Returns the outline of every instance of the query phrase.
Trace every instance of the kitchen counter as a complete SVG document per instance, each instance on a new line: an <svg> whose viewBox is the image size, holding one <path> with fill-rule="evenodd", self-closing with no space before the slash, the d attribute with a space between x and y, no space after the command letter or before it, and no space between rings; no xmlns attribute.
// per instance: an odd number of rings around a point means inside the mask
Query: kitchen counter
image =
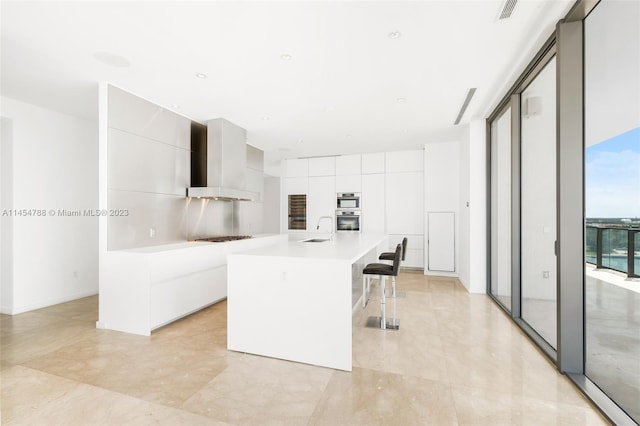
<svg viewBox="0 0 640 426"><path fill-rule="evenodd" d="M261 248L245 252L246 255L259 256L318 259L323 259L344 260L353 263L371 249L371 247L378 245L386 236L382 234L371 234L355 232L345 232L331 235L320 233L306 233L290 234L286 240L281 240L278 243L267 248ZM304 240L313 238L326 239L331 237L331 241L315 242L303 242Z"/></svg>
<svg viewBox="0 0 640 426"><path fill-rule="evenodd" d="M168 244L124 250L109 251L100 256L99 319L96 324L97 328L108 329L148 336L153 330L219 301L227 298L227 257L231 254L276 244L282 240L286 240L287 236L278 234L261 234L249 239L217 243L205 242L188 242L184 241Z"/></svg>
<svg viewBox="0 0 640 426"><path fill-rule="evenodd" d="M352 318L362 296L362 270L365 264L376 261L378 254L387 248L387 236L379 234L353 233L335 233L331 241L317 242L301 242L308 238L327 238L328 234L293 234L273 245L230 255L227 264L228 278L228 349L350 371L352 367Z"/></svg>

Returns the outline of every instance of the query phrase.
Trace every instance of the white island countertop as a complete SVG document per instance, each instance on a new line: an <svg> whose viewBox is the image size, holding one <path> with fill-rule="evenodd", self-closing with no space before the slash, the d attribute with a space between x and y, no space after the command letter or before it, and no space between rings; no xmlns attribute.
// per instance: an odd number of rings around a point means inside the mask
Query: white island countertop
<svg viewBox="0 0 640 426"><path fill-rule="evenodd" d="M302 233L290 234L287 240L281 240L272 245L245 251L241 255L248 256L260 256L294 258L343 260L349 263L353 263L366 254L370 250L386 240L388 236L381 234L350 232L332 234L324 233ZM317 242L302 242L310 238L321 239L330 239L329 241Z"/></svg>

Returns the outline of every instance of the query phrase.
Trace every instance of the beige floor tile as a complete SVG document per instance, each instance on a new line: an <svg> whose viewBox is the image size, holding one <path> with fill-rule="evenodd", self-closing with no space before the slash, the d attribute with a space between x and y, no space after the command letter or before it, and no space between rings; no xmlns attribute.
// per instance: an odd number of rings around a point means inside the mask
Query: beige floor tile
<svg viewBox="0 0 640 426"><path fill-rule="evenodd" d="M15 420L23 419L34 413L39 413L44 406L53 401L57 400L77 388L80 385L76 382L21 366L13 366L2 370L0 399L2 403L2 424L8 423Z"/></svg>
<svg viewBox="0 0 640 426"><path fill-rule="evenodd" d="M352 373L336 371L329 384L309 423L313 425L368 425L453 425L458 424L452 396L448 385L441 382L365 369L355 368Z"/></svg>
<svg viewBox="0 0 640 426"><path fill-rule="evenodd" d="M484 388L477 388L452 385L452 392L460 426L473 425L493 426L498 425L530 425L534 426L547 425L608 425L603 417L586 405L579 406L553 401L524 397L520 394L498 391L487 392Z"/></svg>
<svg viewBox="0 0 640 426"><path fill-rule="evenodd" d="M306 423L321 397L334 370L325 368L251 355L245 355L234 359L226 369L182 405L182 409L234 424L251 424L260 425L283 424L297 425Z"/></svg>
<svg viewBox="0 0 640 426"><path fill-rule="evenodd" d="M43 357L37 358L25 363L29 367L61 376L79 382L93 385L150 401L177 407L227 367L227 359L236 355L223 348L211 344L206 350L202 348L202 343L196 340L190 345L186 344L186 337L181 341L157 342L152 338L102 330L98 330L92 338L64 347Z"/></svg>
<svg viewBox="0 0 640 426"><path fill-rule="evenodd" d="M160 405L150 403L103 389L83 384L78 384L40 372L27 371L23 369L15 374L19 376L19 384L11 384L6 400L3 388L3 425L76 425L81 426L100 425L224 425L224 423L212 421L211 419ZM7 412L7 404L11 409Z"/></svg>

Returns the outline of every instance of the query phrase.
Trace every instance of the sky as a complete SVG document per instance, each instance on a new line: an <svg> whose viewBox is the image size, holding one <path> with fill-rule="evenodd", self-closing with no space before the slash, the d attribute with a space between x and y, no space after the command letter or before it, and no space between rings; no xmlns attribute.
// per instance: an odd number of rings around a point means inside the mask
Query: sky
<svg viewBox="0 0 640 426"><path fill-rule="evenodd" d="M607 140L590 146L586 149L585 158L586 165L585 172L585 205L587 218L640 218L640 127L639 127Z"/></svg>

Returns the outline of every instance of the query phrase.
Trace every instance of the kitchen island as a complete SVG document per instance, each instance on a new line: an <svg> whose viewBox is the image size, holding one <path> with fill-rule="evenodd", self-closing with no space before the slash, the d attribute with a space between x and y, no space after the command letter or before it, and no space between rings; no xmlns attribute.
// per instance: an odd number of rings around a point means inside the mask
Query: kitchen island
<svg viewBox="0 0 640 426"><path fill-rule="evenodd" d="M362 296L362 270L366 263L375 262L379 253L387 249L387 238L384 234L335 233L329 241L303 242L309 239L326 240L330 235L313 235L293 234L273 245L228 256L227 268L228 297L227 301L228 321L228 349L232 350L350 371L352 367L352 318Z"/></svg>

